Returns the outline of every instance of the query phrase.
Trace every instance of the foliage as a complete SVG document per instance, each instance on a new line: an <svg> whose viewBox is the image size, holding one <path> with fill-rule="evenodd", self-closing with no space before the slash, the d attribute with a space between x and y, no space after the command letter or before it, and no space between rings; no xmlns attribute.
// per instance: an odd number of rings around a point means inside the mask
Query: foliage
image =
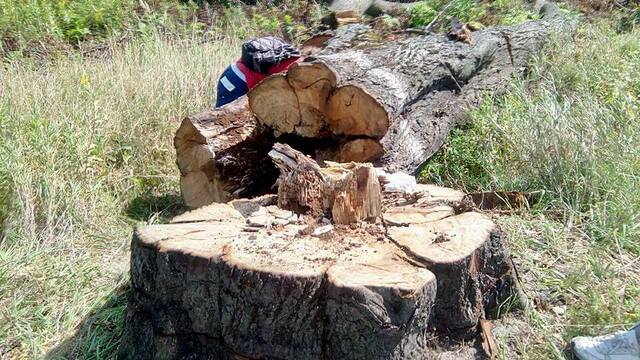
<svg viewBox="0 0 640 360"><path fill-rule="evenodd" d="M278 1L276 6L270 2L258 2L253 6L246 6L236 1L120 0L0 0L0 55L9 60L19 57L23 53L48 53L58 48L77 47L96 41L131 39L158 32L171 36L195 36L215 40L231 32L235 37L244 38L257 34L267 34L283 36L291 41L296 41L316 26L322 14L322 8L316 1L296 0Z"/></svg>
<svg viewBox="0 0 640 360"><path fill-rule="evenodd" d="M2 358L40 358L47 352L76 354L67 358L110 358L117 343L123 317L123 301L109 306L113 290L127 281L128 251L133 223L163 221L180 207L178 179L171 140L181 118L187 114L205 109L214 104L216 77L236 57L240 42L231 36L212 44L183 39L168 41L158 34L151 34L122 46L111 43L108 58L98 59L74 55L46 64L31 64L28 58L0 66L0 83L13 85L0 87L0 214L4 218L0 240L0 350ZM63 339L73 336L73 344L62 343Z"/></svg>
<svg viewBox="0 0 640 360"><path fill-rule="evenodd" d="M618 16L618 20L617 31L622 32L629 32L635 30L640 24L640 2L631 2L630 7L624 8L619 11Z"/></svg>
<svg viewBox="0 0 640 360"><path fill-rule="evenodd" d="M426 26L431 23L436 16L438 12L434 7L434 4L428 2L424 2L417 5L410 10L409 15L410 16L409 21L410 26L415 27Z"/></svg>
<svg viewBox="0 0 640 360"><path fill-rule="evenodd" d="M11 38L21 43L27 43L33 40L39 39L43 40L58 39L75 43L89 36L104 36L122 28L134 12L135 1L129 0L26 0L22 1L10 0L0 0L0 38Z"/></svg>
<svg viewBox="0 0 640 360"><path fill-rule="evenodd" d="M446 20L453 17L463 22L478 22L487 25L492 25L497 24L506 25L517 24L536 17L521 0L506 0L488 1L466 0L452 0L449 2L441 0L432 0L419 3L409 11L409 16L408 25L414 27L425 26L431 23L436 16L443 11L443 20L446 26Z"/></svg>

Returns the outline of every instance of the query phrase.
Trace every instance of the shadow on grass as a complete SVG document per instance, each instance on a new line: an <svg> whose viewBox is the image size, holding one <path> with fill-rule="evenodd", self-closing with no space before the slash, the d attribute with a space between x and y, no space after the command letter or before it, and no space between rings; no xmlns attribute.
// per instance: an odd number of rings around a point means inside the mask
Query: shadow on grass
<svg viewBox="0 0 640 360"><path fill-rule="evenodd" d="M116 359L120 342L124 329L127 302L131 284L127 281L110 292L99 305L95 306L77 326L74 333L57 346L49 350L43 358L47 360L78 359ZM168 223L171 218L188 210L178 194L168 194L162 195L144 194L133 199L126 205L125 215L132 220L150 223Z"/></svg>
<svg viewBox="0 0 640 360"><path fill-rule="evenodd" d="M86 318L76 327L76 332L46 354L44 360L75 359L116 359L118 347L124 328L127 301L130 287L128 282L114 290L108 295L105 302L91 310Z"/></svg>
<svg viewBox="0 0 640 360"><path fill-rule="evenodd" d="M126 206L126 215L130 218L137 221L141 221L149 223L167 223L171 218L188 210L179 194L169 194L157 196L155 195L145 194L134 199Z"/></svg>

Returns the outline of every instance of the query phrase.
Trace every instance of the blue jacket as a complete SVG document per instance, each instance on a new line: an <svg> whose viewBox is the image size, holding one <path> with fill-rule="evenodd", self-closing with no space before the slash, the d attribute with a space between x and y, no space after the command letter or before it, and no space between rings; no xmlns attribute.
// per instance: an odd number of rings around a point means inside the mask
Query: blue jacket
<svg viewBox="0 0 640 360"><path fill-rule="evenodd" d="M246 94L249 89L245 75L239 68L235 62L226 68L218 80L217 91L217 96L216 107L220 107L233 101Z"/></svg>

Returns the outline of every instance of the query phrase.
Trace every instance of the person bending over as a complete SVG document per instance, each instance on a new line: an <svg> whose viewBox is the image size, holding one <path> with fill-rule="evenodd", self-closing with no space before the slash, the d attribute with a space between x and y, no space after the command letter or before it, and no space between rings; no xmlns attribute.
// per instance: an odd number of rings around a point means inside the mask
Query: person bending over
<svg viewBox="0 0 640 360"><path fill-rule="evenodd" d="M226 68L218 80L216 107L220 107L232 102L241 97L254 87L268 75L274 74L285 71L292 65L301 60L300 52L290 44L280 38L274 37L262 37L245 42L242 46L242 54L240 59Z"/></svg>

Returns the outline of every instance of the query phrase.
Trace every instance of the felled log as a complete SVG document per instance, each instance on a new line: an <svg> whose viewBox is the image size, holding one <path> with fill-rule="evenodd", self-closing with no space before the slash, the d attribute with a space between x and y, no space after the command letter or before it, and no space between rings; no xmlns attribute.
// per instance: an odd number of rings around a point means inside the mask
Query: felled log
<svg viewBox="0 0 640 360"><path fill-rule="evenodd" d="M366 43L344 29L334 40L330 40L325 49L314 56L314 60L291 69L288 74L267 79L249 94L250 105L259 122L271 127L278 133L290 133L308 137L339 136L356 136L380 141L384 152L381 163L390 169L412 172L439 148L465 108L474 104L486 90L497 91L514 75L521 74L531 56L553 30L565 30L566 23L556 6L550 5L545 8L545 19L514 26L490 28L473 33L472 45L468 45L433 34L376 43ZM346 48L344 37L354 37Z"/></svg>
<svg viewBox="0 0 640 360"><path fill-rule="evenodd" d="M380 213L384 223L355 221L346 226L337 224L328 231L317 231L328 226L307 215L275 206L273 197L235 200L227 204L211 204L175 218L171 224L140 226L135 230L132 242L131 269L132 289L120 355L124 359L181 359L185 358L248 359L437 359L441 348L432 340L442 333L452 337L470 332L476 334L479 319L493 316L501 303L513 290L513 273L503 234L487 216L473 212L455 213L450 205L462 199L458 192L436 187L421 187L411 194L420 200L405 206L388 206ZM297 158L286 171L298 169L304 161ZM284 191L298 191L281 182Z"/></svg>
<svg viewBox="0 0 640 360"><path fill-rule="evenodd" d="M548 3L541 9L542 19L513 26L487 28L471 33L470 44L451 40L442 35L429 33L417 36L406 34L384 39L367 27L361 24L341 27L316 55L294 66L285 74L274 75L264 80L248 94L248 102L244 99L228 106L186 118L177 133L176 143L183 195L188 206L197 207L212 201L227 201L233 198L256 195L273 185L278 173L265 155L276 141L288 144L319 161L371 162L388 170L413 173L440 148L452 128L463 122L466 109L477 104L486 94L502 91L511 78L523 74L530 59L553 32L571 33L572 23L565 19L555 4Z"/></svg>
<svg viewBox="0 0 640 360"><path fill-rule="evenodd" d="M343 17L359 17L365 14L378 15L381 13L396 14L400 14L410 9L420 2L416 0L395 0L391 1L379 0L333 0L328 2L330 3L329 8L339 19L340 15Z"/></svg>
<svg viewBox="0 0 640 360"><path fill-rule="evenodd" d="M177 157L177 163L181 176L180 185L183 199L189 207L195 208L215 202L225 202L232 198L249 197L265 193L271 189L278 173L269 160L267 154L273 143L272 135L257 123L253 114L249 109L247 99L244 97L220 109L214 109L185 118L175 135L174 141Z"/></svg>

